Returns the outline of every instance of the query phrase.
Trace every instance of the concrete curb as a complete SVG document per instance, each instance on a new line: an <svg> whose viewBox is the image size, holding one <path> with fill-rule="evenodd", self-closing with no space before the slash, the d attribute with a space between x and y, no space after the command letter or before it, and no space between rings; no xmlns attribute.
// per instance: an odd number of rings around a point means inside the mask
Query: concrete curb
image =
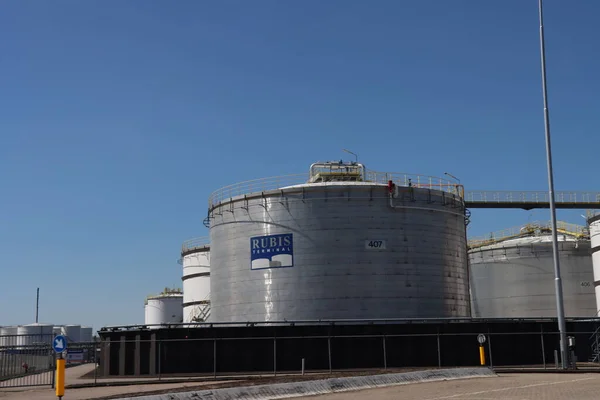
<svg viewBox="0 0 600 400"><path fill-rule="evenodd" d="M401 373L326 379L311 381L239 387L155 395L132 397L124 397L116 400L230 400L243 399L268 400L326 394L340 392L391 386L422 382L472 378L495 377L496 373L488 368L477 367L479 368L461 368L430 370Z"/></svg>

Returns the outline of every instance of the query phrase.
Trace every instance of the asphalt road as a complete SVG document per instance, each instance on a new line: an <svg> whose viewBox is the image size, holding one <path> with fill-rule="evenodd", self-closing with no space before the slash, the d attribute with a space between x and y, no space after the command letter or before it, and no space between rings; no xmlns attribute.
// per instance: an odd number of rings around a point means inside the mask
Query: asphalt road
<svg viewBox="0 0 600 400"><path fill-rule="evenodd" d="M373 389L327 395L302 397L302 399L329 400L399 400L533 400L596 400L600 398L600 374L596 373L584 374L545 373L541 374L528 374L502 374L497 377L446 381L411 384L379 389Z"/></svg>

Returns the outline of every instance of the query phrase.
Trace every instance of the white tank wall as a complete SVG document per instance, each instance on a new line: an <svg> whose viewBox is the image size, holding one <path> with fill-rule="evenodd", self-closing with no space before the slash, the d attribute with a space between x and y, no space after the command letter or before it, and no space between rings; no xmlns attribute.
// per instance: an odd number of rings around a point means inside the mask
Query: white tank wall
<svg viewBox="0 0 600 400"><path fill-rule="evenodd" d="M554 269L551 234L532 237L523 237L469 250L472 316L485 318L556 317L556 303L554 281ZM592 317L595 313L596 301L593 285L592 261L590 257L590 240L577 240L561 234L558 239L565 312L566 317Z"/></svg>
<svg viewBox="0 0 600 400"><path fill-rule="evenodd" d="M183 322L192 322L194 318L202 313L203 308L207 306L202 304L191 304L197 302L210 300L210 250L207 250L185 255L183 258L183 304L189 304L183 307Z"/></svg>
<svg viewBox="0 0 600 400"><path fill-rule="evenodd" d="M177 323L181 323L183 320L183 310L182 306L183 302L183 295L171 295L169 296L162 296L148 299L147 303L145 306L145 324L148 325L162 324ZM159 329L158 325L150 328L155 329Z"/></svg>
<svg viewBox="0 0 600 400"><path fill-rule="evenodd" d="M93 340L93 328L91 327L82 326L81 328L80 335L80 341L86 343L92 342Z"/></svg>
<svg viewBox="0 0 600 400"><path fill-rule="evenodd" d="M30 325L17 326L17 334L18 336L16 342L16 346L29 346L39 342L49 343L52 341L53 335L53 326L45 324L28 324Z"/></svg>
<svg viewBox="0 0 600 400"><path fill-rule="evenodd" d="M596 315L600 314L600 214L598 216L591 218L589 228L590 231L593 271L594 283L595 288L596 306Z"/></svg>
<svg viewBox="0 0 600 400"><path fill-rule="evenodd" d="M7 326L9 327L4 327L0 328L0 346L15 346L17 343L17 339L16 337L18 328L13 326Z"/></svg>
<svg viewBox="0 0 600 400"><path fill-rule="evenodd" d="M62 327L62 335L66 336L67 338L68 343L73 343L80 342L81 329L81 325L66 325Z"/></svg>

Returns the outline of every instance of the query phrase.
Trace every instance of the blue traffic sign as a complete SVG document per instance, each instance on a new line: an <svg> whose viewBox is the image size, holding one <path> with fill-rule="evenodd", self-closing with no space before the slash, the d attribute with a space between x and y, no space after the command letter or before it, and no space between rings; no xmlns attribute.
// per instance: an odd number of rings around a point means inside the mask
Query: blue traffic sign
<svg viewBox="0 0 600 400"><path fill-rule="evenodd" d="M64 352L67 348L67 342L66 338L62 335L56 335L53 341L53 348L56 353L60 353Z"/></svg>

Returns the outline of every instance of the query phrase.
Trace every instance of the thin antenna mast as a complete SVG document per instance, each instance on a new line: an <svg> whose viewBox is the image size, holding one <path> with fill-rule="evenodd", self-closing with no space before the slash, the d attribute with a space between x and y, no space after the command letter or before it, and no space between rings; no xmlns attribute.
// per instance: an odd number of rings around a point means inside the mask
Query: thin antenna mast
<svg viewBox="0 0 600 400"><path fill-rule="evenodd" d="M37 291L36 306L36 310L35 323L37 324L39 321L39 292L40 290L38 286Z"/></svg>

